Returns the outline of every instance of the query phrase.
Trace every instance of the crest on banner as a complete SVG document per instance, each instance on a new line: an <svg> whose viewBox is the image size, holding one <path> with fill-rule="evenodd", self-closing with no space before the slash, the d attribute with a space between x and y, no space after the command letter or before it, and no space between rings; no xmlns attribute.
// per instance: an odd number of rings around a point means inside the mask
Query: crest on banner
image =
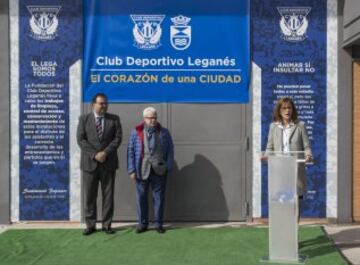
<svg viewBox="0 0 360 265"><path fill-rule="evenodd" d="M29 22L30 27L31 31L31 35L34 39L43 41L54 40L57 35L57 31L59 23L57 16L62 6L26 6L31 15Z"/></svg>
<svg viewBox="0 0 360 265"><path fill-rule="evenodd" d="M188 25L191 19L182 15L181 15L171 18L171 20L173 24L170 28L170 42L174 49L179 50L184 50L188 48L190 46L191 42L191 27L192 26Z"/></svg>
<svg viewBox="0 0 360 265"><path fill-rule="evenodd" d="M307 37L306 33L309 25L309 21L307 17L312 8L308 7L278 7L277 9L281 16L280 22L279 23L281 31L281 38L287 41L294 42L304 41Z"/></svg>
<svg viewBox="0 0 360 265"><path fill-rule="evenodd" d="M138 48L138 49L149 50L157 49L161 44L160 40L162 35L162 29L160 26L165 16L166 15L130 15L130 16L134 23L133 32L134 42L134 46Z"/></svg>

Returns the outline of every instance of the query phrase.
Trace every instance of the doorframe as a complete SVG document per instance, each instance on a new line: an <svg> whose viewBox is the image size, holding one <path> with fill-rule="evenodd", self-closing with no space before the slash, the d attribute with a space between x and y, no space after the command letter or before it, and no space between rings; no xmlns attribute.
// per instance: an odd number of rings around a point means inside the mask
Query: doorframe
<svg viewBox="0 0 360 265"><path fill-rule="evenodd" d="M246 124L247 132L246 149L247 147L246 158L246 201L247 205L246 210L247 210L246 217L246 222L253 222L253 148L252 143L253 145L253 123L257 121L253 121L253 94L252 92L253 86L249 84L249 90L250 98L249 102L246 106Z"/></svg>
<svg viewBox="0 0 360 265"><path fill-rule="evenodd" d="M344 223L348 223L352 222L352 195L348 192L352 190L352 110L352 50L351 46L343 47L344 33L344 4L345 0L339 0L338 3L338 79L338 86L339 90L338 97L338 106L337 110L338 114L338 128L341 129L341 133L338 133L338 148L337 152L338 164L338 177L337 218L333 222Z"/></svg>
<svg viewBox="0 0 360 265"><path fill-rule="evenodd" d="M0 115L0 119L3 121L1 125L0 135L2 140L0 144L1 149L0 158L1 171L0 184L0 224L10 224L10 206L11 202L10 197L11 184L10 165L10 159L11 155L10 150L10 124L11 120L10 107L10 49L9 6L9 1L2 1L0 4L0 32L1 36L0 43L0 61L1 65L0 72L0 81L2 85L0 101L1 106Z"/></svg>
<svg viewBox="0 0 360 265"><path fill-rule="evenodd" d="M351 170L351 188L350 192L351 196L351 221L356 222L354 221L359 222L360 220L355 220L354 211L354 195L355 197L354 190L354 173L355 175L354 168L355 163L354 160L354 150L355 148L354 143L355 145L354 136L354 131L355 127L354 122L354 93L355 85L354 87L355 79L354 73L355 75L354 67L356 63L360 66L360 49L354 47L352 51L352 58L353 56L352 63L352 72L351 70L352 76L352 88L351 92L352 96L351 105L352 112L351 121L352 127L351 125L352 136L351 138L352 146L351 165L352 163ZM359 70L359 76L360 74L360 68Z"/></svg>

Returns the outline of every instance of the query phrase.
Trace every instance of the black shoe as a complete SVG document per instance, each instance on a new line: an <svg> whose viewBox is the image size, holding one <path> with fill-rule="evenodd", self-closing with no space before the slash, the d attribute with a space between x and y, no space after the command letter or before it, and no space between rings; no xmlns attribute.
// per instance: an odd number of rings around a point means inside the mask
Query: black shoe
<svg viewBox="0 0 360 265"><path fill-rule="evenodd" d="M147 227L137 227L136 229L136 233L139 233L137 234L145 232L148 230Z"/></svg>
<svg viewBox="0 0 360 265"><path fill-rule="evenodd" d="M92 228L88 228L84 229L83 234L85 236L87 236L95 232L96 232L96 228L94 227L90 227Z"/></svg>
<svg viewBox="0 0 360 265"><path fill-rule="evenodd" d="M104 232L107 234L113 234L116 232L110 227L107 228L103 227L102 230Z"/></svg>
<svg viewBox="0 0 360 265"><path fill-rule="evenodd" d="M157 230L156 231L161 234L165 233L166 231L163 227L159 227L155 229Z"/></svg>

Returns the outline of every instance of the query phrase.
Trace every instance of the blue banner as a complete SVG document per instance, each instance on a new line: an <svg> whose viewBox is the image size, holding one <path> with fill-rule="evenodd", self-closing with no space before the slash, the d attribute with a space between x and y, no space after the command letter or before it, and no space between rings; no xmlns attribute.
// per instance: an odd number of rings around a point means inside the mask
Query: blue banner
<svg viewBox="0 0 360 265"><path fill-rule="evenodd" d="M83 89L84 101L89 102L95 93L102 92L107 94L110 102L235 102L244 103L249 101L250 30L249 21L249 0L234 1L230 0L218 1L207 1L203 0L193 1L158 0L150 1L136 0L132 1L118 0L84 0L84 50Z"/></svg>
<svg viewBox="0 0 360 265"><path fill-rule="evenodd" d="M19 153L20 181L19 220L69 220L69 67L81 57L81 25L82 21L80 0L69 1L53 0L21 0L19 4L19 52L20 82L19 86L20 118L20 148Z"/></svg>
<svg viewBox="0 0 360 265"><path fill-rule="evenodd" d="M327 34L327 0L274 0L270 1L254 0L252 4L252 21L253 57L256 64L261 68L262 98L261 102L262 106L262 150L265 150L272 111L276 101L282 97L293 97L299 113L299 119L305 122L312 146L315 164L307 168L307 190L301 211L302 217L326 217L326 94ZM262 217L268 216L267 170L265 164L262 169Z"/></svg>

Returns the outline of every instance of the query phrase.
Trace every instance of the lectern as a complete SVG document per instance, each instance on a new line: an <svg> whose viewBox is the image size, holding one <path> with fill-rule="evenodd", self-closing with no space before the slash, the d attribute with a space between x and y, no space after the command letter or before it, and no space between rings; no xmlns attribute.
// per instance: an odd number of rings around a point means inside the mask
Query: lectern
<svg viewBox="0 0 360 265"><path fill-rule="evenodd" d="M306 256L300 256L298 252L298 202L297 185L298 163L305 163L304 156L304 152L266 152L268 164L268 192L269 214L269 254L261 261L271 263L282 263L305 264Z"/></svg>

